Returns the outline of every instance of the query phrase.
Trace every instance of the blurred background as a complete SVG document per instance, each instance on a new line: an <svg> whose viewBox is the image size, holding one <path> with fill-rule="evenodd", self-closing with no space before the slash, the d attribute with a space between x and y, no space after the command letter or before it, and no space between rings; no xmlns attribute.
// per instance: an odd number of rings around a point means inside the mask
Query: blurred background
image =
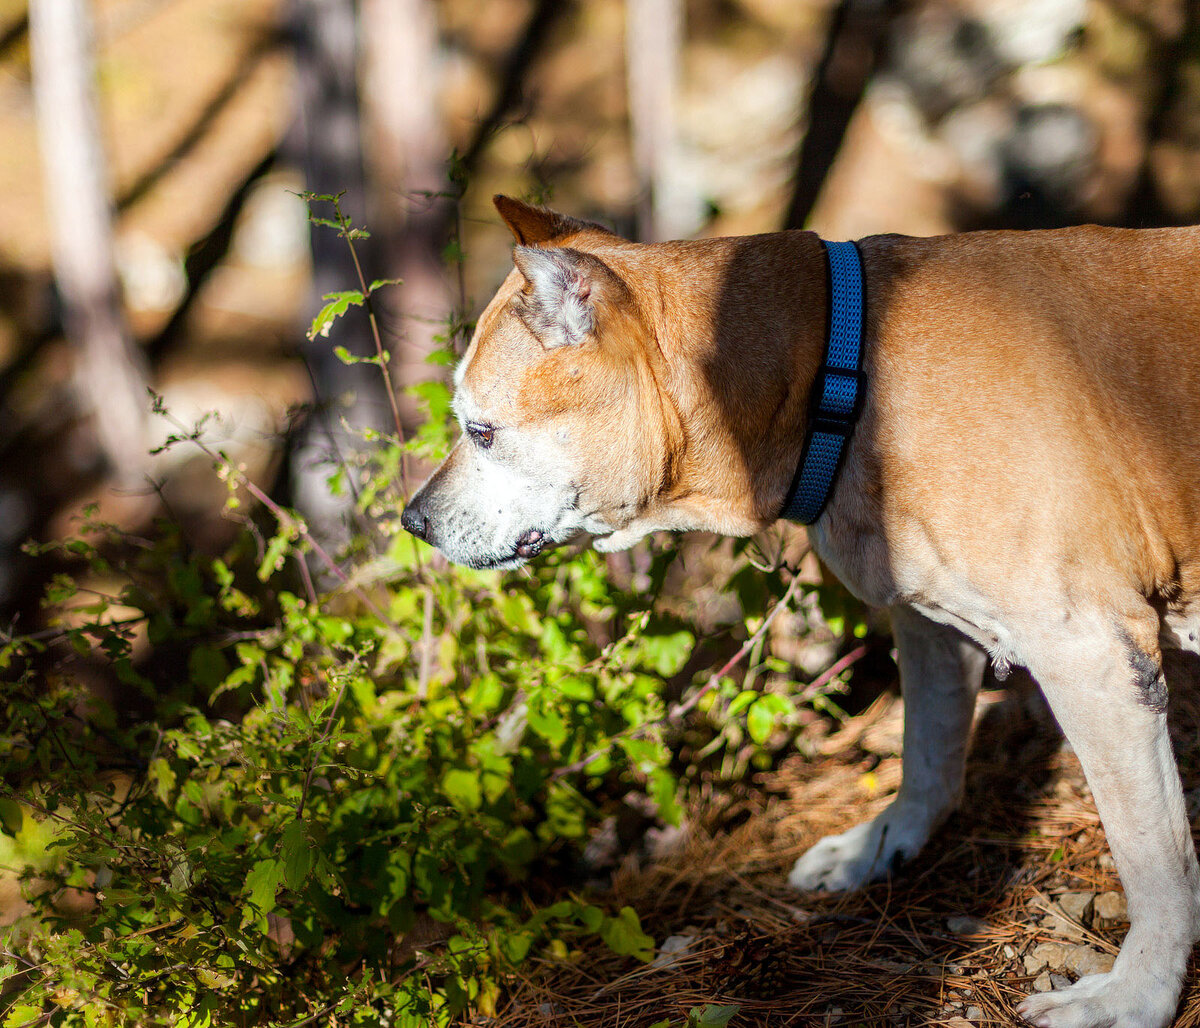
<svg viewBox="0 0 1200 1028"><path fill-rule="evenodd" d="M333 343L363 355L375 352L366 319L342 319L330 338L305 336L323 295L359 285L351 253L334 231L310 224L300 192L343 193L343 209L372 235L358 244L366 279L402 279L375 297L394 379L401 388L447 372L424 358L442 342L461 349L476 315L510 265L510 237L489 203L496 191L546 203L644 240L810 227L831 238L1092 222L1143 227L1200 220L1200 4L1179 0L186 0L0 0L0 623L34 624L44 576L20 544L64 536L83 503L132 532L169 512L202 547L220 547L235 528L219 517L224 490L203 453L182 447L147 456L175 427L150 411L149 387L181 425L216 410L202 431L260 484L335 534L341 508L324 487L329 452L358 443L360 429L391 425L391 412L373 368L348 366L332 355ZM399 409L408 432L423 416L408 394Z"/></svg>

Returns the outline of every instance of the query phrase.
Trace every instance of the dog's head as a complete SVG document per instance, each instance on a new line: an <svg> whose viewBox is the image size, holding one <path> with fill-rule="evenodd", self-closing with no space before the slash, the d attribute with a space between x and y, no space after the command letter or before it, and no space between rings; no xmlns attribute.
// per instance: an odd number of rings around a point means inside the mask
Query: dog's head
<svg viewBox="0 0 1200 1028"><path fill-rule="evenodd" d="M616 540L644 511L662 485L662 458L674 422L654 386L657 351L652 328L611 259L633 246L603 228L498 196L494 203L516 237L513 269L483 313L471 343L456 372L454 408L463 433L448 456L412 498L402 515L403 527L441 550L450 560L478 568L514 568L546 548L585 533Z"/></svg>

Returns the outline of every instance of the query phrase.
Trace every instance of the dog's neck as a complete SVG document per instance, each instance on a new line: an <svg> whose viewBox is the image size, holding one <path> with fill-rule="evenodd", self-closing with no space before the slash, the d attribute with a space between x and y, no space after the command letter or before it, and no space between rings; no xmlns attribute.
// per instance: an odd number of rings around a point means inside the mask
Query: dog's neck
<svg viewBox="0 0 1200 1028"><path fill-rule="evenodd" d="M675 510L684 505L709 530L738 535L750 534L777 519L790 487L803 445L809 394L822 357L827 311L825 256L819 238L811 232L786 232L747 237L628 247L603 255L630 285L659 346L657 377L663 402L687 429L681 454L664 485L664 497Z"/></svg>

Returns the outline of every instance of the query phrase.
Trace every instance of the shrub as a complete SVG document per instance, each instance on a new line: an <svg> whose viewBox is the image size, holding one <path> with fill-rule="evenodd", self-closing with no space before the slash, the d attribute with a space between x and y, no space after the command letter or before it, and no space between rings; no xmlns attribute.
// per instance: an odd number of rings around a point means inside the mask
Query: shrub
<svg viewBox="0 0 1200 1028"><path fill-rule="evenodd" d="M48 631L0 639L0 671L14 682L5 692L0 824L33 912L5 929L0 967L7 1025L447 1024L466 1010L492 1012L504 978L534 948L564 956L584 933L597 933L614 951L646 961L654 949L632 909L612 910L569 891L573 865L596 821L630 790L643 791L664 821L678 820L680 787L666 742L692 710L706 711L712 740L748 736L760 748L793 711L792 699L705 676L682 698L667 691L696 646L697 627L684 616L651 611L676 550L670 541L653 553L641 589L618 587L594 552L551 554L526 573L502 575L445 567L398 529L398 471L409 452L435 458L449 443L448 394L440 383L420 389L433 417L417 439L380 438L364 464L334 469L334 485L356 485L364 527L350 545L353 560L329 556L296 513L278 506L217 452L208 451L229 489L228 513L247 517L243 533L219 559L199 554L166 522L150 539L132 539L87 511L75 539L37 549L64 567L47 588ZM738 592L755 633L743 651L762 664L769 595L757 571ZM332 296L312 326L321 333L387 283ZM198 431L181 426L167 445L206 447ZM98 669L121 689L119 700L92 686ZM352 244L356 234L334 202L333 226ZM100 594L79 589L83 575L116 583ZM312 567L336 584L318 592ZM386 376L388 358L381 346L374 360Z"/></svg>

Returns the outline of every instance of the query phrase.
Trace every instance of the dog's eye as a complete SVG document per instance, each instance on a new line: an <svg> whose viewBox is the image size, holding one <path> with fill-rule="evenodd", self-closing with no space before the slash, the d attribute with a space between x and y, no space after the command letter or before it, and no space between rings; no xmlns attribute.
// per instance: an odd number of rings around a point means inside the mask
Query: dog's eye
<svg viewBox="0 0 1200 1028"><path fill-rule="evenodd" d="M466 430L469 436L482 448L487 449L492 445L495 430L493 426L485 424L468 422L466 426Z"/></svg>

